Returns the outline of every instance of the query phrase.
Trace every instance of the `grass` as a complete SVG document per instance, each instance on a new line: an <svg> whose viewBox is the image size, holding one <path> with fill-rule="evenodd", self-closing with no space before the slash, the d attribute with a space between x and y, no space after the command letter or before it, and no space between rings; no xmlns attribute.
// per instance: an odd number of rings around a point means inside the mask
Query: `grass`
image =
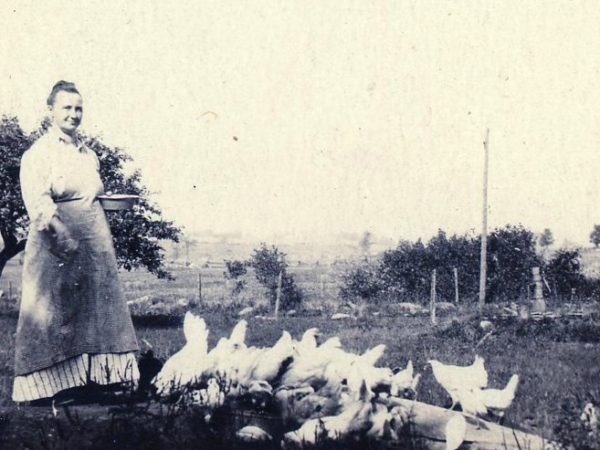
<svg viewBox="0 0 600 450"><path fill-rule="evenodd" d="M232 295L234 282L225 278L226 266L204 268L177 266L168 267L175 279L171 280L159 279L145 271L120 271L120 279L126 300L133 300L150 295L161 295L170 298L198 299L198 275L201 274L202 302L206 307L234 303L240 305L259 305L268 303L264 288L256 280L251 270L243 279L247 285L240 294ZM296 280L297 285L303 290L305 298L304 305L309 308L321 307L336 308L341 276L340 271L324 266L313 266L303 265L289 268ZM16 259L12 259L7 265L0 279L0 288L7 296L11 290L15 297L19 296L21 285L21 267Z"/></svg>
<svg viewBox="0 0 600 450"><path fill-rule="evenodd" d="M522 380L515 401L506 418L509 425L547 436L552 436L558 424L564 420L564 405L576 399L582 408L589 390L597 388L600 377L600 341L581 343L575 327L561 340L553 337L550 324L508 322L476 348L482 336L475 319L464 315L461 323L447 316L438 327L432 328L426 317L369 317L353 321L331 321L325 317L297 318L284 318L277 322L263 319L250 319L247 338L249 344L261 346L272 345L285 328L298 338L305 329L316 326L321 329L324 337L339 336L346 349L359 352L381 343L387 344L387 349L381 364L387 366L404 366L412 358L417 370L423 373L418 400L446 407L449 399L434 379L427 365L427 359L438 359L446 363L469 364L476 353L484 356L490 376L490 386L503 387L514 372L520 374ZM142 327L137 327L138 338L150 341L159 357L166 358L180 348L184 342L181 327ZM2 317L0 321L0 338L3 343L0 364L2 387L0 402L6 406L10 405L9 392L12 375L12 333L15 328L14 319ZM228 334L237 320L233 315L203 311L210 330L209 340L212 347L217 339Z"/></svg>
<svg viewBox="0 0 600 450"><path fill-rule="evenodd" d="M308 327L319 327L324 337L339 336L346 349L359 353L382 342L387 346L381 365L404 367L409 359L414 362L416 370L423 373L418 400L446 407L450 398L436 382L426 361L435 359L454 364L470 364L477 353L485 358L491 387L503 387L513 373L518 373L521 379L516 398L506 417L507 424L546 436L557 437L579 413L592 393L600 399L600 327L596 321L588 319L552 322L505 322L493 334L481 342L484 333L478 327L479 317L466 306L452 315L441 316L438 327L432 327L427 317L377 316L368 315L356 320L330 321L327 314L314 317L284 317L277 321L249 318L247 343L258 346L272 345L285 328L298 338ZM210 330L209 343L212 347L219 338L228 334L237 321L236 313L242 304L263 304L266 300L261 288L248 275L246 292L236 298L231 295L231 287L223 276L223 268L202 269L203 303L196 311L205 318ZM122 273L121 278L127 300L158 293L187 299L197 296L198 269L176 268L176 281L159 280L142 272ZM323 273L324 267L298 267L293 270L299 285L306 291L308 304L314 306L327 305L327 311L336 310L339 274L332 270ZM15 317L0 316L0 404L5 412L14 407L10 400L14 341ZM158 357L165 359L184 345L183 333L180 326L157 327L137 324L136 329L138 339L150 341ZM9 292L6 285L10 281L14 292L20 290L18 265L10 264L3 275L0 289Z"/></svg>

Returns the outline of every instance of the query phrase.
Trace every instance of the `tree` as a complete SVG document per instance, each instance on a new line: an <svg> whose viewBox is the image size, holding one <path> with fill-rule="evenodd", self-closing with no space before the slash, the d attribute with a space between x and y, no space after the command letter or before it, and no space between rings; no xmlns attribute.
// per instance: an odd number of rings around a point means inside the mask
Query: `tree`
<svg viewBox="0 0 600 450"><path fill-rule="evenodd" d="M244 288L246 284L244 280L240 278L247 274L247 267L248 263L244 261L234 260L224 260L227 269L224 275L226 279L235 281L235 285L233 289L233 293L236 294L240 293Z"/></svg>
<svg viewBox="0 0 600 450"><path fill-rule="evenodd" d="M459 275L459 289L463 298L475 300L478 295L480 236L465 235L461 236L454 235L449 238L442 229L424 245L420 239L414 242L401 241L396 248L385 251L377 263L363 261L359 267L354 267L343 276L342 296L347 297L353 296L373 300L382 299L394 301L425 301L429 298L432 272L436 268L438 277L437 292L442 299L450 299L454 297L454 286L453 269L457 268ZM533 233L522 226L507 225L503 228L498 228L489 234L487 260L488 265L487 278L487 298L492 301L514 299L521 297L530 281L531 268L542 264L535 251L535 241Z"/></svg>
<svg viewBox="0 0 600 450"><path fill-rule="evenodd" d="M538 242L541 249L541 253L543 260L547 260L549 248L554 242L554 238L552 233L549 228L545 228L542 233L539 237Z"/></svg>
<svg viewBox="0 0 600 450"><path fill-rule="evenodd" d="M503 228L496 228L490 235L488 239L488 285L487 290L490 298L498 300L513 300L522 296L531 280L531 271L533 267L541 266L541 262L535 250L535 238L533 232L521 225L507 225Z"/></svg>
<svg viewBox="0 0 600 450"><path fill-rule="evenodd" d="M303 293L297 286L293 275L287 273L288 266L285 253L281 252L277 247L273 246L269 249L265 243L261 243L260 249L254 249L254 254L249 258L248 265L254 269L257 280L266 287L270 298L271 304L274 305L277 297L278 277L281 272L282 282L281 296L280 300L282 309L292 309L298 306L301 302L303 297Z"/></svg>
<svg viewBox="0 0 600 450"><path fill-rule="evenodd" d="M24 250L26 242L25 235L29 222L24 205L22 201L19 183L19 167L22 154L34 142L22 130L16 118L8 118L3 116L0 120L0 233L4 246L0 254L0 275L8 261L19 253Z"/></svg>
<svg viewBox="0 0 600 450"><path fill-rule="evenodd" d="M128 176L124 172L124 164L132 158L118 147L112 148L102 143L99 138L80 134L80 137L90 149L96 152L100 161L101 169L101 177L106 191L123 192L140 195L139 203L132 210L106 213L111 230L119 266L127 270L143 267L160 278L172 278L164 268L164 255L159 240L168 240L178 242L181 231L172 222L164 220L158 206L150 203L148 199L148 190L141 182L141 174L138 169ZM21 196L19 178L19 165L22 154L32 145L34 141L46 132L50 122L44 121L37 132L26 135L21 128L17 118L3 116L0 122L0 229L5 246L0 254L0 276L7 261L19 253L24 249L29 221Z"/></svg>
<svg viewBox="0 0 600 450"><path fill-rule="evenodd" d="M368 260L370 256L371 249L372 243L372 235L369 231L365 231L362 236L359 242L359 246L361 250L362 255L365 260Z"/></svg>
<svg viewBox="0 0 600 450"><path fill-rule="evenodd" d="M549 262L546 268L546 273L549 280L557 294L567 298L571 293L571 289L578 289L584 283L585 279L583 274L580 260L581 256L578 250L572 250L560 249Z"/></svg>
<svg viewBox="0 0 600 450"><path fill-rule="evenodd" d="M549 228L545 228L539 238L539 245L543 248L545 249L551 246L554 242L554 238L552 233L550 229Z"/></svg>
<svg viewBox="0 0 600 450"><path fill-rule="evenodd" d="M593 231L591 232L590 237L590 242L594 244L596 248L598 248L600 244L600 225L594 225Z"/></svg>

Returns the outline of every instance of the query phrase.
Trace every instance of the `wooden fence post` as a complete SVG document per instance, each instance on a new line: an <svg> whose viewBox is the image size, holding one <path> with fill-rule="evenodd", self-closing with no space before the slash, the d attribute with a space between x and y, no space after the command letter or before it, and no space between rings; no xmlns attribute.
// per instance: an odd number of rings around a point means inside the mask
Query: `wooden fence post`
<svg viewBox="0 0 600 450"><path fill-rule="evenodd" d="M453 270L454 276L455 296L455 304L457 304L458 306L459 300L459 296L458 277L458 271L456 267L454 267Z"/></svg>
<svg viewBox="0 0 600 450"><path fill-rule="evenodd" d="M8 295L9 300L12 300L12 281L9 281L9 297Z"/></svg>
<svg viewBox="0 0 600 450"><path fill-rule="evenodd" d="M436 309L436 284L437 272L434 268L432 273L431 288L430 311L431 324L435 325L437 324Z"/></svg>
<svg viewBox="0 0 600 450"><path fill-rule="evenodd" d="M320 294L322 300L324 296L324 274L321 274L320 277Z"/></svg>
<svg viewBox="0 0 600 450"><path fill-rule="evenodd" d="M198 304L200 305L202 302L202 282L201 273L199 270L198 275L198 284L197 282L198 290Z"/></svg>
<svg viewBox="0 0 600 450"><path fill-rule="evenodd" d="M279 319L278 318L278 314L280 305L281 292L282 288L282 271L280 271L278 278L277 290L276 295L275 309L274 316L275 320Z"/></svg>

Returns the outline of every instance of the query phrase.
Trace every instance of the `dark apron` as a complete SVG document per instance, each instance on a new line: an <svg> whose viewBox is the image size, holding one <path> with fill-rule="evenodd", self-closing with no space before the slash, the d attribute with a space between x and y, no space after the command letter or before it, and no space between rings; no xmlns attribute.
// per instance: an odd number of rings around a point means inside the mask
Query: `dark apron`
<svg viewBox="0 0 600 450"><path fill-rule="evenodd" d="M105 214L99 202L95 201L90 209L80 199L57 203L59 216L79 245L78 251L68 260L61 258L56 251L54 241L48 231L37 231L33 225L30 229L24 257L22 294L15 346L15 375L22 375L51 366L67 359L85 353L118 353L139 350L129 311L118 280L117 267L112 238Z"/></svg>

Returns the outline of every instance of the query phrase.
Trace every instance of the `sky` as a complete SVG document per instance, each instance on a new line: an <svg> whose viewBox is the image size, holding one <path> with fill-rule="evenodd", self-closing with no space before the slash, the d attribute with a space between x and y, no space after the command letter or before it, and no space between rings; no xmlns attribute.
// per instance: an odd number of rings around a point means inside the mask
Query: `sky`
<svg viewBox="0 0 600 450"><path fill-rule="evenodd" d="M483 145L486 129L490 129L489 184L489 227L521 223L537 232L550 227L558 242L587 243L593 224L600 223L599 193L600 89L600 10L594 1L328 1L183 1L175 3L152 1L8 1L0 4L0 114L17 115L26 131L34 129L46 113L45 100L53 83L62 78L76 83L84 99L84 130L129 153L165 216L191 231L208 230L219 233L240 233L262 239L328 240L341 233L371 232L376 236L394 239L429 239L439 227L453 234L481 229Z"/></svg>

